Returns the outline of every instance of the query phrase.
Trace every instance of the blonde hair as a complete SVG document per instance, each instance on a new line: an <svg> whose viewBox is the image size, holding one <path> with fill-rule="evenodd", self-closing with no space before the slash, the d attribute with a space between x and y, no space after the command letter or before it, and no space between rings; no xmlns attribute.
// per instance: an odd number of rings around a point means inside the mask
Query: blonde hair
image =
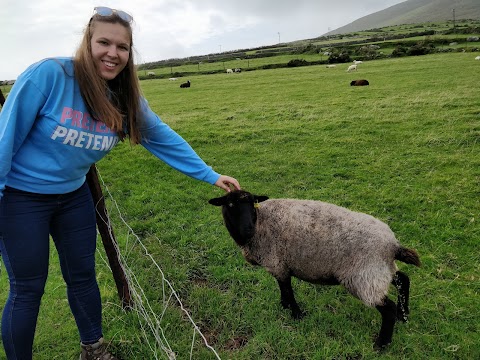
<svg viewBox="0 0 480 360"><path fill-rule="evenodd" d="M128 134L131 144L140 144L141 137L138 125L138 117L140 113L140 102L141 90L134 63L132 29L130 23L122 19L115 13L110 16L93 15L84 31L84 35L74 57L74 64L75 76L80 88L81 94L92 117L103 122L111 129L116 132L123 141ZM108 81L99 76L91 53L91 40L96 22L104 22L114 24L120 24L126 28L130 37L130 52L128 62L124 69L119 73L115 79Z"/></svg>

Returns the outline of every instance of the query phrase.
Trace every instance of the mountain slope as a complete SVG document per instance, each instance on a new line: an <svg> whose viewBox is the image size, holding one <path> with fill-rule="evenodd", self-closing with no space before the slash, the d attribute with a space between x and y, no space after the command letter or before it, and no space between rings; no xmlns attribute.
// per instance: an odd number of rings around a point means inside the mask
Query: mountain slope
<svg viewBox="0 0 480 360"><path fill-rule="evenodd" d="M351 23L325 34L328 35L340 34L395 25L453 20L453 9L455 9L455 20L466 19L480 19L480 0L409 0L383 10L363 17Z"/></svg>

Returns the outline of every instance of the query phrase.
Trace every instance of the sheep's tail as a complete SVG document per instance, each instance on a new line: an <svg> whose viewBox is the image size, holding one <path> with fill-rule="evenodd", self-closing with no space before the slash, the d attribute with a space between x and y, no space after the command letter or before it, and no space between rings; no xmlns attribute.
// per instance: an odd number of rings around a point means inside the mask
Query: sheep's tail
<svg viewBox="0 0 480 360"><path fill-rule="evenodd" d="M396 252L395 255L395 259L403 262L407 264L415 265L415 266L419 267L421 266L421 262L419 257L416 251L412 249L409 249L404 247L400 247Z"/></svg>

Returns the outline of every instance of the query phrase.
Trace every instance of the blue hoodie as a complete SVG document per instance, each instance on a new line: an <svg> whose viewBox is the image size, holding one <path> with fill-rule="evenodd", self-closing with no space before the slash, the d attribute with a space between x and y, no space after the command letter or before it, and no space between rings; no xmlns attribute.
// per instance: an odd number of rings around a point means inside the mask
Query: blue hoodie
<svg viewBox="0 0 480 360"><path fill-rule="evenodd" d="M6 186L29 192L44 194L61 194L76 190L83 184L90 166L104 157L119 141L117 134L111 130L102 122L92 119L82 98L78 84L74 76L73 62L72 58L57 58L43 60L31 66L20 75L12 88L0 113L0 199ZM186 141L161 120L149 107L146 100L142 98L141 104L142 118L140 129L142 139L141 144L151 153L175 169L191 177L213 184L217 181L220 175L207 166Z"/></svg>

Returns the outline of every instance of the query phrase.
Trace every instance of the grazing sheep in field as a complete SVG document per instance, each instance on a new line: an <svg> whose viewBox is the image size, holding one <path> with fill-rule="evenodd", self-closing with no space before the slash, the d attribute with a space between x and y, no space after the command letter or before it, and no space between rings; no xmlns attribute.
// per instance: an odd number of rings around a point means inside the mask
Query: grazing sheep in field
<svg viewBox="0 0 480 360"><path fill-rule="evenodd" d="M180 84L180 88L189 88L191 84L189 80L187 82Z"/></svg>
<svg viewBox="0 0 480 360"><path fill-rule="evenodd" d="M231 69L226 69L226 73L229 74L235 72Z"/></svg>
<svg viewBox="0 0 480 360"><path fill-rule="evenodd" d="M341 284L353 295L369 306L374 307L380 312L382 319L381 329L375 342L375 349L385 348L391 341L396 320L406 321L409 313L409 277L398 270L394 260L420 266L420 260L415 250L403 247L386 224L369 215L351 211L345 208L319 201L290 199L276 199L268 200L268 196L258 196L242 190L235 190L221 197L208 200L211 205L222 206L222 215L227 229L249 263L262 266L275 277L280 288L282 307L291 309L292 316L297 319L302 318L304 314L296 302L291 284L291 277L293 276L311 283L334 285ZM387 295L391 282L398 288L398 304L394 303Z"/></svg>
<svg viewBox="0 0 480 360"><path fill-rule="evenodd" d="M357 65L353 64L355 65L350 65L347 70L347 72L356 71L357 71Z"/></svg>
<svg viewBox="0 0 480 360"><path fill-rule="evenodd" d="M362 79L360 80L355 80L351 81L350 85L353 86L365 86L369 85L369 84L368 80Z"/></svg>
<svg viewBox="0 0 480 360"><path fill-rule="evenodd" d="M170 80L168 81L175 81L178 79L173 77L168 79Z"/></svg>
<svg viewBox="0 0 480 360"><path fill-rule="evenodd" d="M474 58L476 59L474 60L480 60L480 56L478 56Z"/></svg>
<svg viewBox="0 0 480 360"><path fill-rule="evenodd" d="M241 68L235 68L234 72L237 73L241 73Z"/></svg>
<svg viewBox="0 0 480 360"><path fill-rule="evenodd" d="M326 65L326 68L334 68L337 66L333 64L330 65Z"/></svg>
<svg viewBox="0 0 480 360"><path fill-rule="evenodd" d="M352 62L356 65L364 63L362 62L364 61L360 61L355 60Z"/></svg>
<svg viewBox="0 0 480 360"><path fill-rule="evenodd" d="M146 74L150 77L154 77L155 76L155 72L149 72Z"/></svg>

